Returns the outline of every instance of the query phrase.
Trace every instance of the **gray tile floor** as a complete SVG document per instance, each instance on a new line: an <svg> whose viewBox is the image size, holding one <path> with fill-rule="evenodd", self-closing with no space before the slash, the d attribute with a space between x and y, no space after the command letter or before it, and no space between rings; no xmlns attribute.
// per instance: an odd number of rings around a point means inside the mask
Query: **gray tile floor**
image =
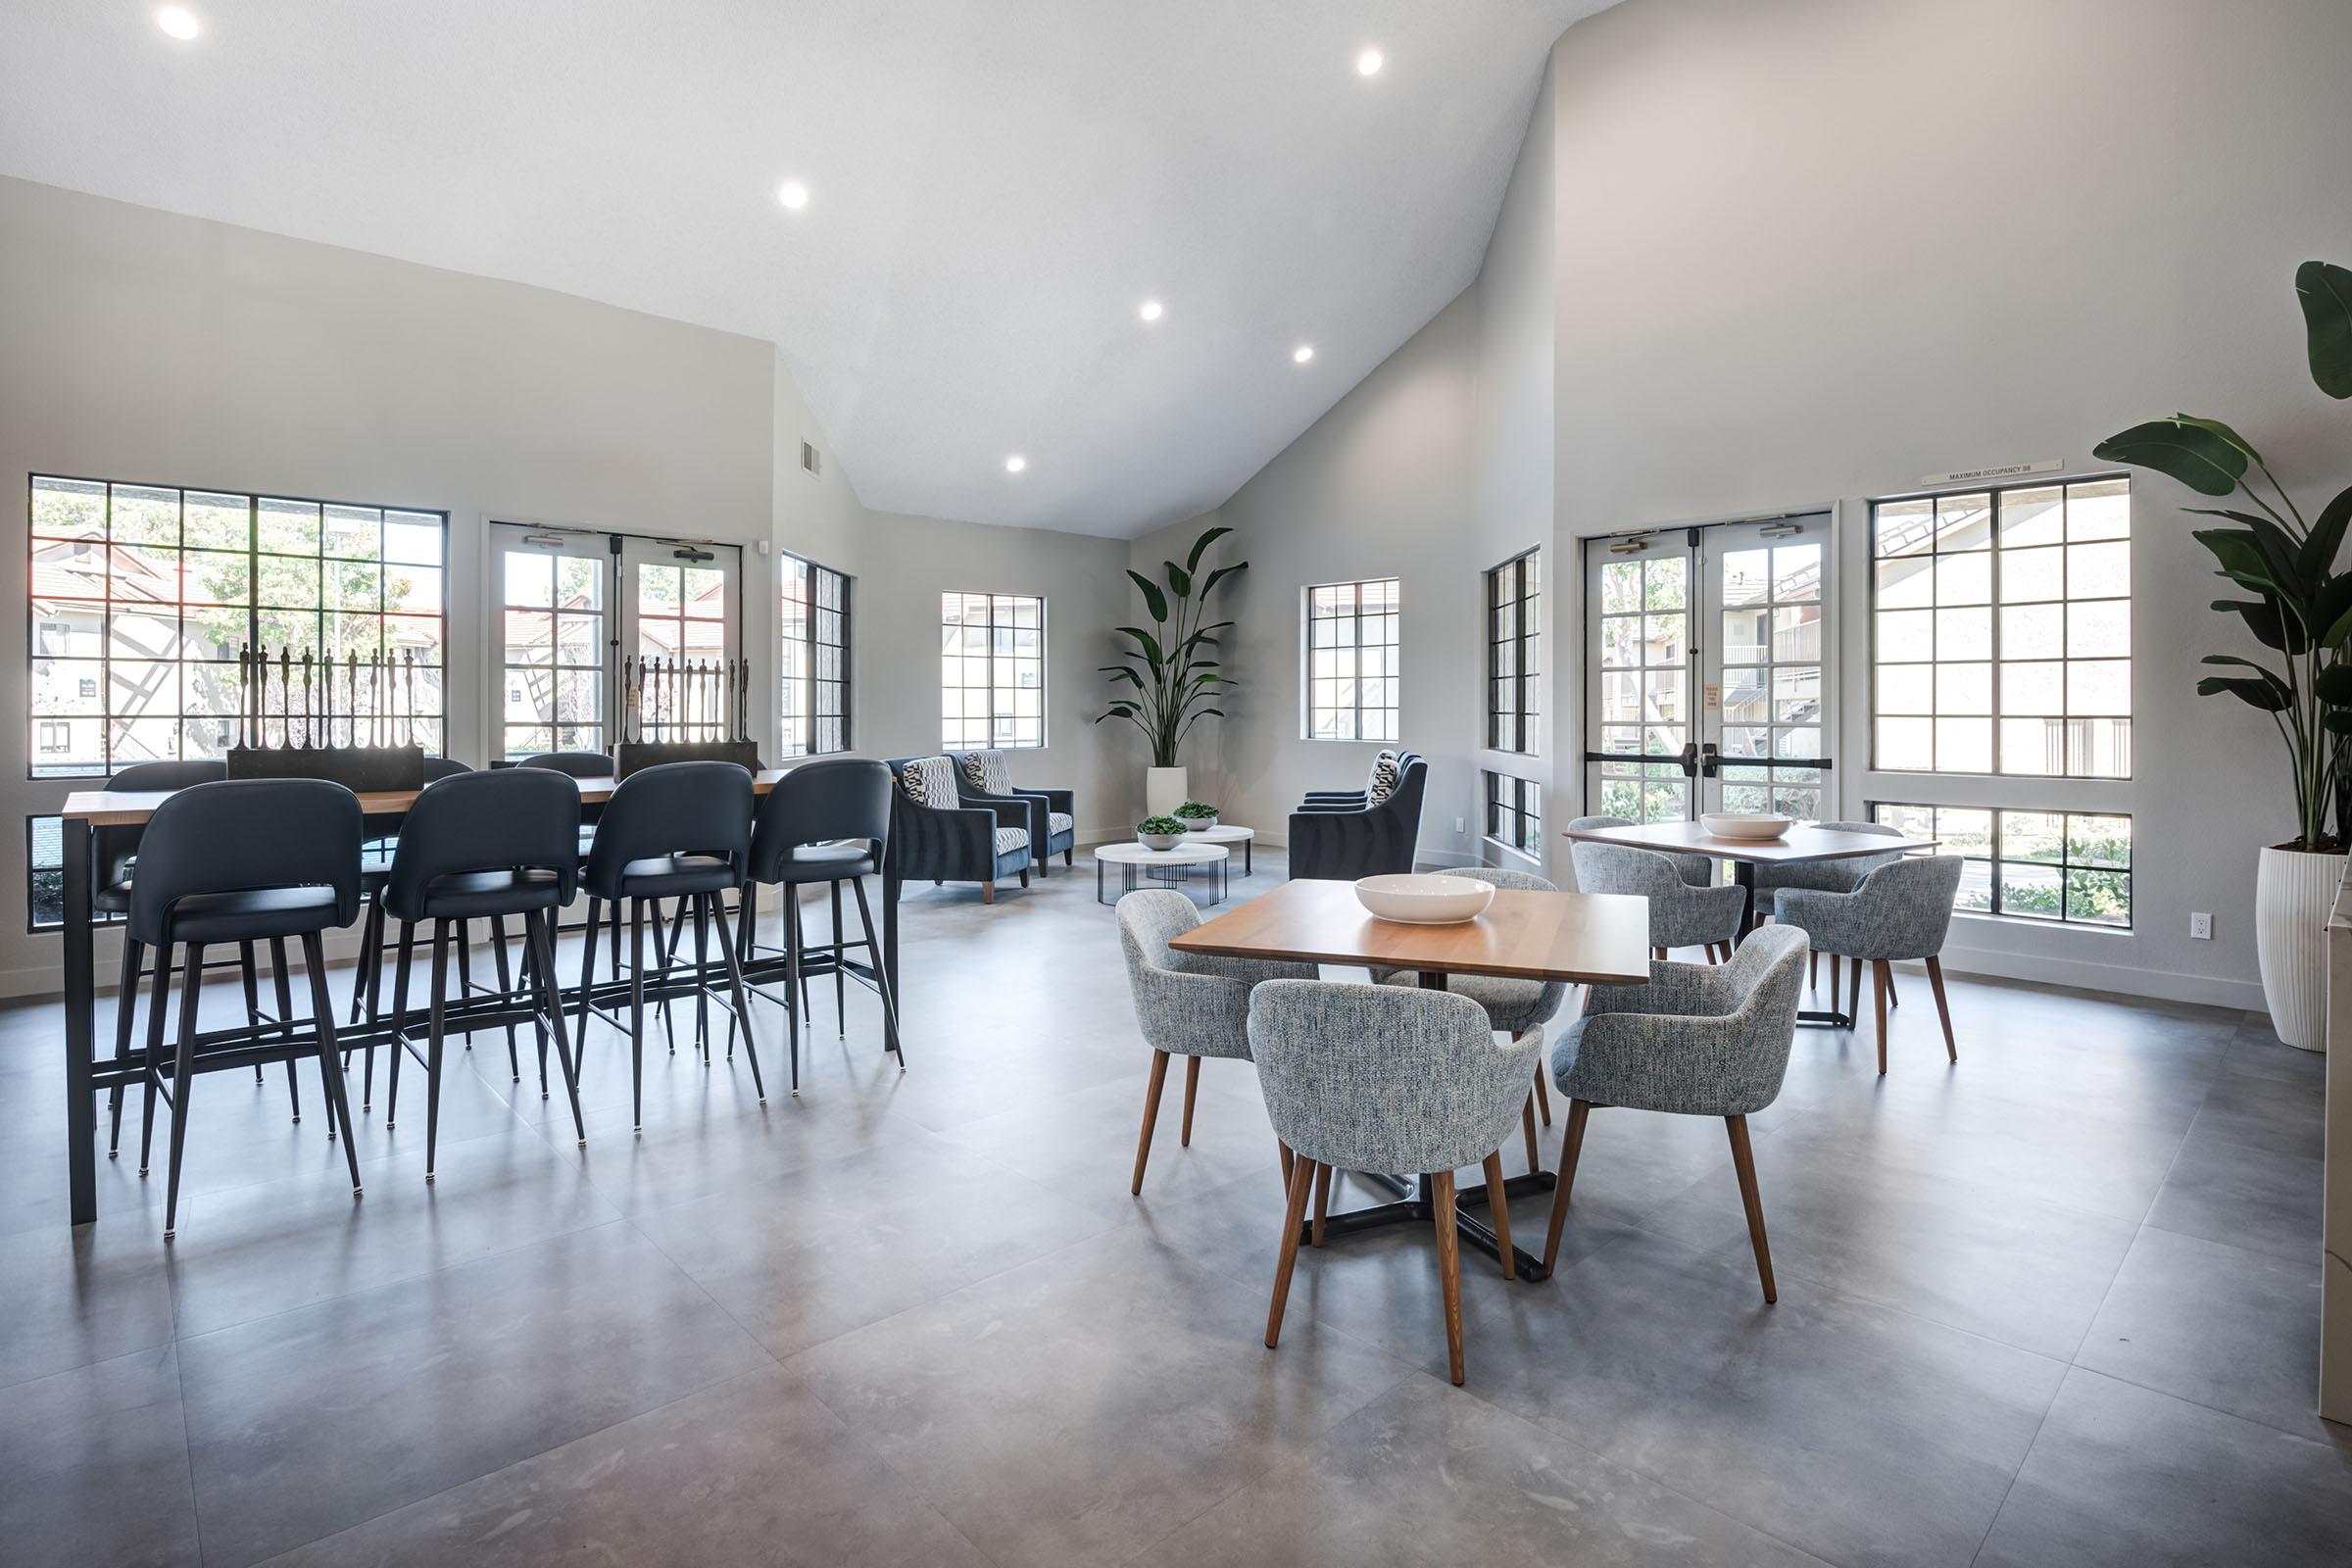
<svg viewBox="0 0 2352 1568"><path fill-rule="evenodd" d="M907 1074L879 1057L874 1004L853 991L845 1042L821 988L802 1099L756 1105L745 1064L650 1054L646 1136L629 1138L625 1045L607 1029L589 1042L587 1150L487 1035L449 1077L437 1185L421 1182L421 1101L387 1130L381 1099L360 1131L368 1197L355 1207L318 1108L290 1126L282 1087L214 1074L197 1086L179 1239L160 1242L161 1175L101 1161L102 1220L78 1234L65 1227L59 1014L53 1005L0 1010L0 1561L45 1563L1215 1564L2329 1563L2352 1561L2352 1434L2315 1417L2321 1067L2245 1015L1960 981L1952 990L1963 1059L1945 1065L1923 983L1904 986L1887 1079L1850 1036L1808 1029L1754 1138L1783 1299L1760 1303L1720 1127L1618 1110L1593 1114L1560 1276L1535 1288L1465 1267L1469 1386L1447 1387L1431 1247L1396 1231L1302 1254L1281 1350L1259 1344L1281 1210L1271 1133L1247 1065L1207 1064L1192 1148L1179 1148L1172 1096L1140 1200L1126 1192L1148 1058L1132 1023L1112 921L1081 865L987 910L967 889L909 895ZM780 1080L781 1014L760 1005L761 1038ZM1544 1201L1514 1206L1521 1234L1541 1234Z"/></svg>

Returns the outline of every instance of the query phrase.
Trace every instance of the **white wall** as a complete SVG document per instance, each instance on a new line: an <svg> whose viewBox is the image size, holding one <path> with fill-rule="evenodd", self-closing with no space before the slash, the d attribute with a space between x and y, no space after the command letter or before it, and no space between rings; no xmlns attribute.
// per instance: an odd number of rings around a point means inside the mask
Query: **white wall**
<svg viewBox="0 0 2352 1568"><path fill-rule="evenodd" d="M1246 618L1247 711L1191 756L1240 818L1275 823L1301 788L1348 782L1363 751L1298 741L1296 591L1301 583L1395 569L1403 576L1408 658L1403 735L1435 759L1423 858L1480 852L1450 831L1487 764L1548 777L1547 832L1580 809L1583 702L1578 540L1602 532L1832 505L1840 518L1841 813L1875 799L1994 803L2001 784L1869 773L1866 505L1939 470L2055 458L2083 472L2098 438L2180 408L2231 419L2303 496L2324 497L2352 477L2351 413L2310 388L2290 275L2310 256L2352 261L2352 212L2340 190L2352 144L2339 77L2352 53L2352 5L2309 0L2220 7L2194 0L1633 0L1573 26L1560 41L1479 282L1217 512L1252 562ZM2134 814L2136 925L2127 934L1963 918L1946 957L1955 967L2258 1006L2251 920L2255 850L2291 832L2289 799L2270 726L2247 710L2192 696L2199 655L2241 647L2204 607L2217 591L2175 486L2147 476L2135 482L2135 780L2033 786L2032 804ZM1473 606L1481 567L1534 541L1548 542L1552 685L1544 760L1498 759L1478 749L1482 663ZM2216 914L2213 942L2185 937L2191 909Z"/></svg>
<svg viewBox="0 0 2352 1568"><path fill-rule="evenodd" d="M1866 503L1940 470L2053 458L2088 471L2095 441L2139 419L2183 409L2229 419L2264 448L2283 479L2321 497L2352 478L2352 413L2310 387L2290 279L2307 257L2352 260L2351 120L2341 105L2352 12L2341 0L1793 0L1765 8L1727 0L1635 0L1571 27L1555 51L1562 230L1557 424L1562 536L1826 502L1840 504L1842 588L1855 612L1866 603ZM2146 476L2134 482L2135 779L2122 786L2053 780L2033 792L2040 804L2129 809L2135 818L2135 929L2126 935L1964 919L1947 962L2081 983L2257 1005L2251 913L2256 849L2291 834L2291 805L2270 725L2234 703L2193 697L2199 655L2237 647L2205 605L2218 592L2176 485ZM1843 639L1843 808L1874 799L1989 800L1986 784L1867 773L1867 638L1855 613ZM2187 940L2189 910L2216 914L2214 941Z"/></svg>
<svg viewBox="0 0 2352 1568"><path fill-rule="evenodd" d="M1132 822L1131 768L1088 734L1081 709L1106 627L1124 616L1123 542L869 514L834 463L815 480L799 471L800 441L825 445L775 346L559 294L0 178L0 476L47 472L446 510L451 514L449 600L451 755L479 764L490 750L487 518L736 541L744 549L743 645L761 692L775 688L775 547L856 574L854 723L857 748L876 756L937 748L937 594L941 586L1017 588L1050 596L1051 753L1016 761L1015 777L1078 787L1081 831ZM57 942L24 932L24 836L0 833L0 994L55 987ZM22 680L0 691L0 818L56 810L72 783L26 780L26 691ZM25 520L22 503L9 506L0 578L16 648L25 647ZM772 750L775 716L758 707L754 736ZM101 980L111 979L115 954L101 944Z"/></svg>
<svg viewBox="0 0 2352 1568"><path fill-rule="evenodd" d="M1215 802L1232 820L1259 827L1273 843L1287 838L1287 813L1306 790L1359 788L1378 745L1302 739L1300 644L1301 591L1308 584L1394 576L1401 579L1402 742L1432 758L1422 841L1423 858L1459 863L1470 859L1476 822L1468 822L1472 753L1481 725L1470 651L1482 635L1477 574L1461 569L1471 540L1471 398L1478 357L1477 300L1465 291L1212 514L1140 538L1131 553L1137 569L1152 574L1213 522L1236 528L1217 559L1251 563L1220 612L1238 621L1222 652L1241 688L1226 698L1227 719L1203 724L1184 753L1196 795ZM1472 831L1452 832L1457 813Z"/></svg>

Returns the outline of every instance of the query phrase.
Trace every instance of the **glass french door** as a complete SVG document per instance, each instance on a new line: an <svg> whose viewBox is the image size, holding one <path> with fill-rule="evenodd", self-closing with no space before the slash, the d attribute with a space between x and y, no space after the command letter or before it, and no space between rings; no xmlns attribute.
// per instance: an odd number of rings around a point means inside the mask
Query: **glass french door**
<svg viewBox="0 0 2352 1568"><path fill-rule="evenodd" d="M1641 822L1688 819L1707 810L1781 811L1803 820L1820 820L1832 799L1834 661L1829 651L1828 514L1822 513L1587 542L1586 566L1588 645L1587 809Z"/></svg>
<svg viewBox="0 0 2352 1568"><path fill-rule="evenodd" d="M695 546L578 530L537 529L500 522L491 526L494 573L498 584L500 753L511 760L556 750L607 750L615 739L650 736L664 717L681 729L688 714L659 711L623 717L622 660L716 663L735 657L739 646L740 552L732 547Z"/></svg>

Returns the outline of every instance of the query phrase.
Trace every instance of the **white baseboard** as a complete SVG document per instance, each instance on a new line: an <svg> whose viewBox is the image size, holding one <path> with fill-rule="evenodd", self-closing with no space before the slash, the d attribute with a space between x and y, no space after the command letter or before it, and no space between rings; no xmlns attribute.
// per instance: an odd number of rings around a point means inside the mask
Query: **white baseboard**
<svg viewBox="0 0 2352 1568"><path fill-rule="evenodd" d="M2053 958L2014 953L1947 946L1941 956L1943 967L1953 973L2055 985L2126 997L2260 1011L2267 1006L2260 982L2189 974L2069 958Z"/></svg>

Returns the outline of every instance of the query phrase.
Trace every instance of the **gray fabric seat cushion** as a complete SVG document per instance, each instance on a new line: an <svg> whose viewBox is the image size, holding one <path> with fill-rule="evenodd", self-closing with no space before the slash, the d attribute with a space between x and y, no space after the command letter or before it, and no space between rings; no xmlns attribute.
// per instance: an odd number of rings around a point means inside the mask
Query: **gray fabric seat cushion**
<svg viewBox="0 0 2352 1568"><path fill-rule="evenodd" d="M1073 831L1074 819L1070 813L1054 811L1049 813L1049 831L1055 836Z"/></svg>
<svg viewBox="0 0 2352 1568"><path fill-rule="evenodd" d="M995 833L995 849L997 854L1002 855L1027 850L1029 843L1029 833L1023 828L999 826Z"/></svg>

